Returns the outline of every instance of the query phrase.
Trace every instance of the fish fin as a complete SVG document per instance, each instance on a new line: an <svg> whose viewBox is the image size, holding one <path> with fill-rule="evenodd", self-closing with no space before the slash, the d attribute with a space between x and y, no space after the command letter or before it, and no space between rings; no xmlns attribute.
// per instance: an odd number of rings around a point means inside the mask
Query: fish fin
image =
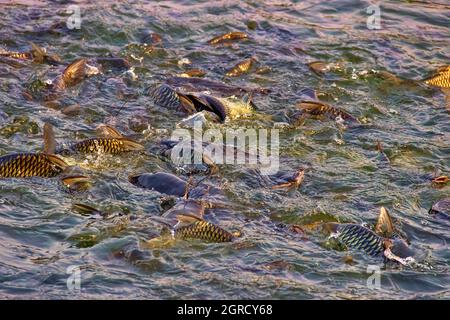
<svg viewBox="0 0 450 320"><path fill-rule="evenodd" d="M43 128L44 148L44 153L49 154L54 154L56 149L56 142L55 135L53 130L53 126L49 123L45 123Z"/></svg>
<svg viewBox="0 0 450 320"><path fill-rule="evenodd" d="M128 138L120 138L119 140L123 143L126 151L139 151L144 150L145 147L140 143Z"/></svg>
<svg viewBox="0 0 450 320"><path fill-rule="evenodd" d="M102 216L103 216L107 215L103 212L91 206L84 204L80 203L76 203L72 205L73 209L74 209L79 212L83 215L88 216L98 214Z"/></svg>
<svg viewBox="0 0 450 320"><path fill-rule="evenodd" d="M375 231L378 235L387 237L388 238L392 236L394 232L394 229L391 217L388 212L386 208L382 207L380 209L380 213L378 217L377 223L375 227Z"/></svg>
<svg viewBox="0 0 450 320"><path fill-rule="evenodd" d="M116 138L118 139L123 138L123 135L115 128L111 126L102 124L103 125L99 125L96 129L97 134L101 137L108 138Z"/></svg>
<svg viewBox="0 0 450 320"><path fill-rule="evenodd" d="M179 93L177 92L179 98L183 109L186 113L191 114L195 113L198 111L195 106L192 100L187 96L181 93Z"/></svg>
<svg viewBox="0 0 450 320"><path fill-rule="evenodd" d="M176 217L180 224L191 224L200 221L204 221L203 219L195 215L189 214L180 214L176 216Z"/></svg>
<svg viewBox="0 0 450 320"><path fill-rule="evenodd" d="M87 190L89 187L91 183L91 179L89 177L81 175L70 175L72 176L68 176L61 178L61 182L68 188L71 190L82 191Z"/></svg>
<svg viewBox="0 0 450 320"><path fill-rule="evenodd" d="M86 71L86 59L78 59L67 66L63 73L63 79L65 83L69 86L77 84L79 82L84 79Z"/></svg>
<svg viewBox="0 0 450 320"><path fill-rule="evenodd" d="M327 222L329 223L324 223L322 226L323 230L333 234L337 233L337 229L339 225L338 223L332 222Z"/></svg>
<svg viewBox="0 0 450 320"><path fill-rule="evenodd" d="M39 63L43 63L44 61L44 59L47 54L44 49L36 45L35 43L31 42L30 41L31 48L30 52L31 52L34 61Z"/></svg>
<svg viewBox="0 0 450 320"><path fill-rule="evenodd" d="M52 154L48 154L46 155L48 159L48 160L52 162L53 164L54 165L58 167L63 171L69 167L69 165L63 160L57 156Z"/></svg>

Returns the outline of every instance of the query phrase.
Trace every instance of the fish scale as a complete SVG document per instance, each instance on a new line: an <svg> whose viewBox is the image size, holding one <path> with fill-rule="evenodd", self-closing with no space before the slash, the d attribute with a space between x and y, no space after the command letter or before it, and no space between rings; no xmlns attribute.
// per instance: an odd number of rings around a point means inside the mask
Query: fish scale
<svg viewBox="0 0 450 320"><path fill-rule="evenodd" d="M118 139L112 138L91 138L75 144L70 148L78 152L89 153L97 152L101 152L115 154L126 150L123 148L124 143Z"/></svg>
<svg viewBox="0 0 450 320"><path fill-rule="evenodd" d="M338 239L343 243L349 247L356 249L361 250L372 256L376 256L384 252L384 239L376 234L372 231L362 226L355 224L342 224L337 227Z"/></svg>
<svg viewBox="0 0 450 320"><path fill-rule="evenodd" d="M206 221L198 221L187 226L183 226L175 229L175 237L181 239L200 239L213 242L229 242L233 240L234 236L230 233L224 230L217 226Z"/></svg>
<svg viewBox="0 0 450 320"><path fill-rule="evenodd" d="M59 174L64 170L63 166L67 165L60 159L61 164L57 164L51 160L48 155L41 153L20 153L16 154L6 155L0 158L0 177L6 178L7 177L29 177L33 176L48 177L53 177Z"/></svg>
<svg viewBox="0 0 450 320"><path fill-rule="evenodd" d="M438 72L438 74L434 76L429 79L425 80L425 83L431 85L446 88L450 88L450 66L445 68Z"/></svg>

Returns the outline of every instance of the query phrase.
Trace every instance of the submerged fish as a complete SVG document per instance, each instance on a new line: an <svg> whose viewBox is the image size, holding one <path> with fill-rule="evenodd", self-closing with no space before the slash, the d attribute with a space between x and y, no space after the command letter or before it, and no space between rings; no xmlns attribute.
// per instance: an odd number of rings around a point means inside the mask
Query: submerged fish
<svg viewBox="0 0 450 320"><path fill-rule="evenodd" d="M326 117L332 120L336 120L340 119L351 122L360 122L356 118L347 112L339 108L321 102L315 101L301 101L297 106L300 112L300 118L296 117L298 121L302 120L305 116Z"/></svg>
<svg viewBox="0 0 450 320"><path fill-rule="evenodd" d="M324 226L326 230L327 230L335 234L338 240L350 248L361 250L365 252L371 256L376 256L380 255L384 252L385 248L385 241L386 239L378 235L369 229L360 225L356 224L350 224L326 223Z"/></svg>
<svg viewBox="0 0 450 320"><path fill-rule="evenodd" d="M429 214L433 215L437 215L448 219L449 217L450 219L450 198L446 198L437 202L430 208L429 213Z"/></svg>
<svg viewBox="0 0 450 320"><path fill-rule="evenodd" d="M427 79L423 80L426 84L439 87L446 88L450 88L450 66L443 66L437 70L436 74Z"/></svg>
<svg viewBox="0 0 450 320"><path fill-rule="evenodd" d="M143 188L148 189L154 190L164 194L173 195L181 197L184 196L187 190L187 182L183 180L172 174L161 172L156 173L152 174L147 173L138 175L130 176L129 179L130 183Z"/></svg>
<svg viewBox="0 0 450 320"><path fill-rule="evenodd" d="M231 77L236 77L248 72L250 72L249 71L256 61L256 59L252 58L250 58L240 62L231 68L226 74L226 76Z"/></svg>
<svg viewBox="0 0 450 320"><path fill-rule="evenodd" d="M173 236L178 239L184 239L182 240L193 239L197 239L204 240L210 242L231 242L235 238L234 235L218 226L208 222L196 216L192 215L188 215L178 215L177 218L181 226L175 226L173 232Z"/></svg>
<svg viewBox="0 0 450 320"><path fill-rule="evenodd" d="M30 177L34 176L43 177L53 177L58 175L64 171L68 166L68 165L65 161L54 155L42 153L19 153L17 154L11 154L0 157L0 177L4 178L11 177Z"/></svg>
<svg viewBox="0 0 450 320"><path fill-rule="evenodd" d="M248 35L246 33L242 32L231 32L215 37L208 41L208 44L217 44L234 40L248 39Z"/></svg>

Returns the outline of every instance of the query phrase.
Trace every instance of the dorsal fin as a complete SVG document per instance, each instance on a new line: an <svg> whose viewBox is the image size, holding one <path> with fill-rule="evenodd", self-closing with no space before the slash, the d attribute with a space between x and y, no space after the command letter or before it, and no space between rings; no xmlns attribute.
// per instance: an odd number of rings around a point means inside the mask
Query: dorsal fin
<svg viewBox="0 0 450 320"><path fill-rule="evenodd" d="M31 49L30 51L32 55L35 62L42 63L44 60L45 55L46 57L46 53L44 49L38 46L35 43L31 42L30 43Z"/></svg>
<svg viewBox="0 0 450 320"><path fill-rule="evenodd" d="M72 86L78 83L82 80L84 79L85 75L86 63L86 59L78 59L67 66L63 73L63 79L65 83L68 87Z"/></svg>
<svg viewBox="0 0 450 320"><path fill-rule="evenodd" d="M176 217L179 222L179 223L186 224L190 224L201 221L205 221L204 220L197 216L189 214L180 214L176 216Z"/></svg>
<svg viewBox="0 0 450 320"><path fill-rule="evenodd" d="M115 128L108 125L99 125L96 129L97 134L102 137L109 138L116 138L118 139L123 138L123 135Z"/></svg>
<svg viewBox="0 0 450 320"><path fill-rule="evenodd" d="M375 232L380 235L388 238L392 236L394 232L394 228L393 225L392 220L386 208L382 207L380 209L380 213L378 217L377 223L375 227Z"/></svg>
<svg viewBox="0 0 450 320"><path fill-rule="evenodd" d="M49 154L54 154L56 149L56 141L53 129L53 126L49 123L45 123L43 129L44 149L44 153Z"/></svg>

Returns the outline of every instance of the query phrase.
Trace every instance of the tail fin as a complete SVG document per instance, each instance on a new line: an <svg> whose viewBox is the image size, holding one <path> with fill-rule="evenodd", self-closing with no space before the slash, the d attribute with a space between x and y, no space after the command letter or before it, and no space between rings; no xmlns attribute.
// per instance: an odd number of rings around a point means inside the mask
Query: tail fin
<svg viewBox="0 0 450 320"><path fill-rule="evenodd" d="M380 211L380 212L377 223L375 228L375 232L380 235L389 238L393 235L394 231L394 229L391 217L388 212L386 208L382 207L381 206Z"/></svg>

